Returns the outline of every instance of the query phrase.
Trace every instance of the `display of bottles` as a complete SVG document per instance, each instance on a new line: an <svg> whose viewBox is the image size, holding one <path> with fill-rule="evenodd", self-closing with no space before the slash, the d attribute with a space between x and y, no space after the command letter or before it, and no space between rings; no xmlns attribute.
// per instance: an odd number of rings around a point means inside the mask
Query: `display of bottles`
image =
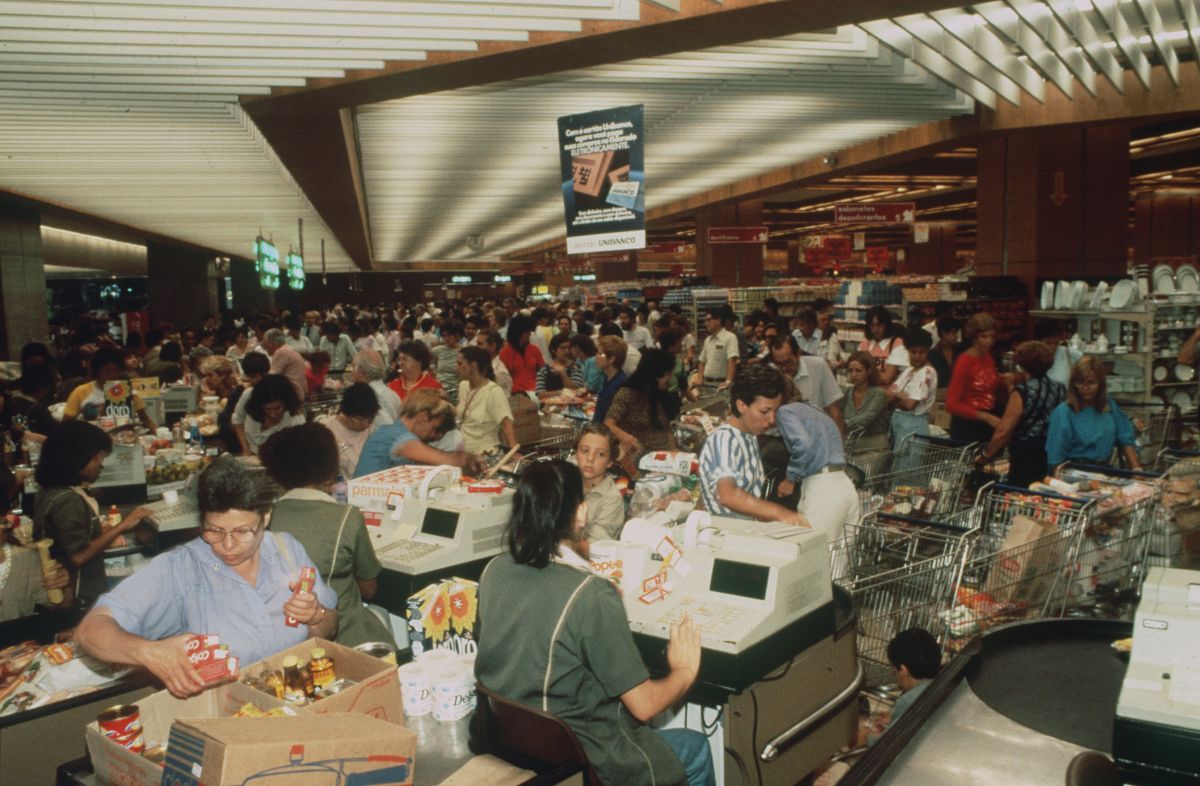
<svg viewBox="0 0 1200 786"><path fill-rule="evenodd" d="M306 692L305 679L300 667L299 657L292 655L284 657L282 663L283 669L284 699L289 702L302 704L307 701L308 693Z"/></svg>
<svg viewBox="0 0 1200 786"><path fill-rule="evenodd" d="M265 685L277 698L281 700L285 699L286 689L284 679L280 672L276 670L269 670L266 674L264 680Z"/></svg>
<svg viewBox="0 0 1200 786"><path fill-rule="evenodd" d="M328 657L324 648L314 648L311 652L308 666L315 688L324 688L336 679L334 660Z"/></svg>

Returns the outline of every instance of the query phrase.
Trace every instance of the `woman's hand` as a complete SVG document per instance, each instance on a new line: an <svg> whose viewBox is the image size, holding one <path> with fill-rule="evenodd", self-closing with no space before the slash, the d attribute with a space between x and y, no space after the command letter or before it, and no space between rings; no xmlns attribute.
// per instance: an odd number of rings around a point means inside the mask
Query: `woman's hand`
<svg viewBox="0 0 1200 786"><path fill-rule="evenodd" d="M144 520L152 516L154 511L147 507L141 506L130 512L117 526L118 530L123 533L133 529Z"/></svg>
<svg viewBox="0 0 1200 786"><path fill-rule="evenodd" d="M700 634L689 615L685 612L678 621L671 624L667 652L668 665L672 672L684 671L689 685L694 682L698 673L701 655Z"/></svg>
<svg viewBox="0 0 1200 786"><path fill-rule="evenodd" d="M626 432L619 438L619 443L626 456L632 456L637 454L640 450L641 445L638 439L633 435Z"/></svg>
<svg viewBox="0 0 1200 786"><path fill-rule="evenodd" d="M293 594L283 605L283 610L286 617L295 620L301 624L308 625L312 624L323 616L324 611L314 593L310 591L299 591L300 583L296 580L288 585Z"/></svg>
<svg viewBox="0 0 1200 786"><path fill-rule="evenodd" d="M161 680L169 691L178 698L185 698L202 692L205 688L205 684L189 660L185 647L187 641L193 634L186 633L158 641L144 640L134 659Z"/></svg>
<svg viewBox="0 0 1200 786"><path fill-rule="evenodd" d="M1001 420L997 416L984 412L978 412L978 419L994 429L999 426Z"/></svg>
<svg viewBox="0 0 1200 786"><path fill-rule="evenodd" d="M70 585L71 581L71 577L68 571L56 560L52 560L43 567L42 574L43 572L42 585L47 590L54 590L63 589Z"/></svg>

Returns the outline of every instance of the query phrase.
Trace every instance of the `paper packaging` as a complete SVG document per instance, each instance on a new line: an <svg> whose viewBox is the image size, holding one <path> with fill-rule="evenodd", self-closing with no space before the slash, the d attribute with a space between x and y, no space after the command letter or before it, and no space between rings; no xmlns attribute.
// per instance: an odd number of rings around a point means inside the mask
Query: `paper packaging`
<svg viewBox="0 0 1200 786"><path fill-rule="evenodd" d="M407 465L386 469L350 480L347 487L347 502L366 511L384 512L402 505L403 499L409 495L420 496L423 489L456 483L461 477L461 469L444 465L430 466Z"/></svg>
<svg viewBox="0 0 1200 786"><path fill-rule="evenodd" d="M355 712L404 726L403 705L399 681L395 665L371 656L320 638L314 638L275 654L250 666L242 666L243 673L255 675L268 668L282 671L282 660L289 655L294 655L307 663L312 649L320 647L325 649L327 656L333 659L338 679L349 679L356 683L331 696L312 701L303 707L309 712L319 714L342 712ZM262 692L254 691L254 696L265 696Z"/></svg>
<svg viewBox="0 0 1200 786"><path fill-rule="evenodd" d="M687 477L698 473L698 461L696 453L677 451L651 451L643 455L639 462L639 469L647 473L661 473Z"/></svg>
<svg viewBox="0 0 1200 786"><path fill-rule="evenodd" d="M590 544L590 562L593 572L613 580L625 595L637 594L647 571L647 563L649 559L649 549L639 544L625 543L611 540L595 541Z"/></svg>
<svg viewBox="0 0 1200 786"><path fill-rule="evenodd" d="M412 662L398 668L400 678L404 711L407 717L414 718L427 715L433 710L433 697L429 671L422 663Z"/></svg>
<svg viewBox="0 0 1200 786"><path fill-rule="evenodd" d="M230 683L211 689L185 700L177 699L164 690L136 701L147 747L166 744L172 724L176 719L193 719L230 717L248 702L266 710L284 706L284 702L240 683ZM101 782L126 786L157 786L162 782L163 767L123 747L104 736L95 720L85 727L85 738L88 751L96 775Z"/></svg>
<svg viewBox="0 0 1200 786"><path fill-rule="evenodd" d="M265 786L317 783L412 784L417 735L394 724L353 713L334 713L327 715L274 718L225 718L180 720L172 726L162 783L213 786L241 786L248 783Z"/></svg>
<svg viewBox="0 0 1200 786"><path fill-rule="evenodd" d="M474 653L477 649L474 630L477 613L478 582L459 578L442 579L427 586L408 598L406 611L410 645L414 657L433 649L446 649L458 654Z"/></svg>
<svg viewBox="0 0 1200 786"><path fill-rule="evenodd" d="M1003 541L999 557L991 569L983 591L996 600L1004 602L1025 602L1036 605L1044 601L1051 584L1057 579L1062 570L1060 563L1066 543L1059 533L1058 525L1023 516L1015 516Z"/></svg>
<svg viewBox="0 0 1200 786"><path fill-rule="evenodd" d="M537 404L524 394L517 394L510 397L510 404L517 443L525 446L542 439L542 426Z"/></svg>

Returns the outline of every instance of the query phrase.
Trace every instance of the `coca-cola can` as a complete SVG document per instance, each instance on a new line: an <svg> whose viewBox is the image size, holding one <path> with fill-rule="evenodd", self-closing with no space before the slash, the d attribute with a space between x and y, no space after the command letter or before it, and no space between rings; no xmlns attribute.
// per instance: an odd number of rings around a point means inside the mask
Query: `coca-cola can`
<svg viewBox="0 0 1200 786"><path fill-rule="evenodd" d="M145 750L145 746L138 705L126 704L109 708L100 713L97 719L100 729L104 735L123 747L139 754Z"/></svg>

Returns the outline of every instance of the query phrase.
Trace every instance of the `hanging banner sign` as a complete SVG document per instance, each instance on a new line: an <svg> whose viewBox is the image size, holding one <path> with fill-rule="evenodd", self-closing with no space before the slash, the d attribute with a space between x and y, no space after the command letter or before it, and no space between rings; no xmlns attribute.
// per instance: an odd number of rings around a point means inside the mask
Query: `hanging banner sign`
<svg viewBox="0 0 1200 786"><path fill-rule="evenodd" d="M710 227L707 231L708 244L766 244L768 240L768 228L764 226L748 226L746 227Z"/></svg>
<svg viewBox="0 0 1200 786"><path fill-rule="evenodd" d="M558 123L563 196L564 200L568 254L641 249L646 247L645 224L644 139L643 106L635 105L560 117Z"/></svg>
<svg viewBox="0 0 1200 786"><path fill-rule="evenodd" d="M905 202L901 203L841 204L834 206L834 223L888 224L897 223L912 223L915 218L915 212L916 206L914 202Z"/></svg>

